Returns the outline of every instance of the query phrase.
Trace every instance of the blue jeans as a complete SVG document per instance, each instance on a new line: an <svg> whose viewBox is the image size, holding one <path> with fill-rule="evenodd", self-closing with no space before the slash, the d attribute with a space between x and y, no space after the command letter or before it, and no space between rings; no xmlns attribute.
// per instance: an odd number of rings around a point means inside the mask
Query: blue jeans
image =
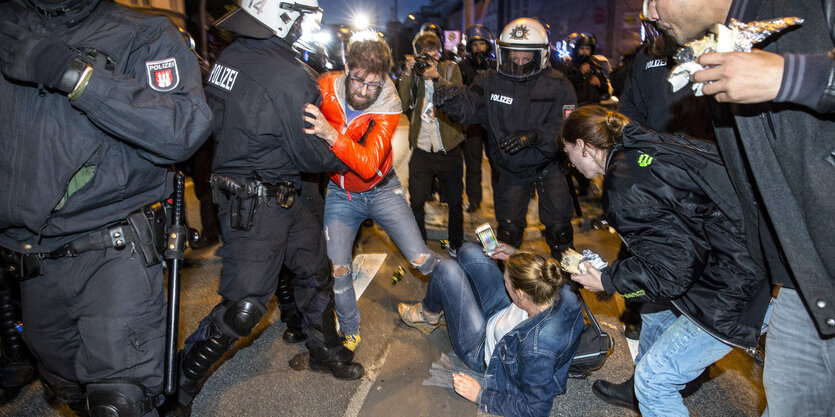
<svg viewBox="0 0 835 417"><path fill-rule="evenodd" d="M457 260L442 260L435 268L430 279L426 295L422 302L424 310L430 313L438 313L444 310L451 342L456 353L463 362L476 371L484 371L484 351L485 329L487 321L491 316L510 305L511 301L506 291L502 273L494 261L484 255L480 246L470 243L463 245L458 254Z"/></svg>
<svg viewBox="0 0 835 417"><path fill-rule="evenodd" d="M775 302L767 337L767 351L763 376L763 380L768 406L763 415L765 417L800 416L835 416L835 344L835 338L821 339L813 322L796 291L782 287Z"/></svg>
<svg viewBox="0 0 835 417"><path fill-rule="evenodd" d="M725 356L733 347L713 337L684 315L676 316L672 310L668 309L641 315L642 326L635 372L635 393L641 413L645 417L660 416L668 417L689 416L689 412L683 402L680 392L686 384L701 375L706 368ZM764 319L763 330L767 327L771 307L770 305Z"/></svg>
<svg viewBox="0 0 835 417"><path fill-rule="evenodd" d="M335 309L343 334L359 334L359 312L356 300L351 271L353 245L358 229L364 220L370 218L380 226L392 239L407 259L423 274L429 274L438 258L426 245L422 238L397 176L392 176L387 183L364 192L349 194L332 182L329 183L325 202L324 225L328 255L335 269L342 266L348 272L335 276L334 289ZM414 261L425 256L425 261L419 264Z"/></svg>

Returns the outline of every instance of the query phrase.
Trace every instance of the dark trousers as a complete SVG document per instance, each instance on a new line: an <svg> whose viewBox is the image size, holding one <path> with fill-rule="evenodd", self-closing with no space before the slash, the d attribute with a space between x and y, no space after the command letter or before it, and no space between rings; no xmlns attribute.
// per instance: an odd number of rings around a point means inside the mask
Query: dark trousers
<svg viewBox="0 0 835 417"><path fill-rule="evenodd" d="M198 149L193 158L193 166L192 179L194 183L194 188L195 194L200 203L200 212L202 228L201 231L201 236L210 240L216 240L220 233L220 228L217 215L217 205L212 202L212 193L211 186L209 182L211 175L211 165L214 152L214 139L210 138Z"/></svg>
<svg viewBox="0 0 835 417"><path fill-rule="evenodd" d="M218 292L225 302L236 302L246 299L257 301L265 310L278 285L279 271L283 265L292 273L294 297L295 303L302 317L302 329L308 337L307 342L309 348L317 346L339 346L341 342L336 332L333 314L333 283L320 220L316 219L305 204L294 204L290 209L284 209L274 202L270 204L262 203L256 210L250 230L233 229L230 224L230 203L227 199L219 204L219 218L224 244L216 254L222 258L223 264ZM209 314L186 342L186 350L195 342L205 340L208 335L206 329L212 324L212 314Z"/></svg>
<svg viewBox="0 0 835 417"><path fill-rule="evenodd" d="M84 252L75 257L44 260L44 275L20 283L24 324L24 337L34 356L48 372L40 373L46 386L56 387L59 401L70 403L83 400L84 396L80 386L115 379L127 380L144 386L149 397L161 394L163 382L164 320L166 316L163 288L162 265L145 267L132 250L103 249ZM70 399L64 395L70 392L76 392Z"/></svg>
<svg viewBox="0 0 835 417"><path fill-rule="evenodd" d="M571 227L571 220L573 216L573 207L565 174L554 164L548 167L540 171L540 175L532 178L520 178L504 171L499 172L494 191L495 213L498 224L498 239L518 248L522 244L524 237L524 231L527 225L526 218L528 206L535 185L539 198L539 217L541 222L546 228L545 237L554 257L559 259L560 253L554 253L559 244L554 241L552 232Z"/></svg>
<svg viewBox="0 0 835 417"><path fill-rule="evenodd" d="M461 149L460 145L445 153L431 153L418 149L414 149L409 163L409 189L412 211L424 241L427 237L425 226L425 214L424 205L431 194L433 180L437 175L442 193L449 207L448 238L451 248L459 248L463 242L463 216L462 199L463 187L462 180L463 162Z"/></svg>
<svg viewBox="0 0 835 417"><path fill-rule="evenodd" d="M463 151L464 160L466 169L465 176L466 194L468 199L468 203L473 206L479 206L482 200L482 185L481 187L482 175L481 170L483 155L483 137L480 135L470 135L468 130L468 136L461 146Z"/></svg>

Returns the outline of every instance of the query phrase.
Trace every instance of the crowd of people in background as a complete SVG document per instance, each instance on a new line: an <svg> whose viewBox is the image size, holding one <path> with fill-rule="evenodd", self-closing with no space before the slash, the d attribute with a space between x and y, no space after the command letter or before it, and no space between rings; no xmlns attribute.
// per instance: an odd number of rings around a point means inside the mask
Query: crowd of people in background
<svg viewBox="0 0 835 417"><path fill-rule="evenodd" d="M485 413L547 417L565 386L584 323L578 288L625 298L625 336L639 341L633 376L622 382L596 380L590 390L603 401L651 416L688 416L680 391L735 347L754 352L767 334L763 384L768 405L763 416L835 415L835 238L835 205L830 186L835 173L835 10L832 1L646 0L640 17L647 37L613 68L594 34L578 30L559 42L568 53L557 53L551 28L539 17L520 17L494 32L480 23L465 30L466 40L455 51L445 50L443 29L429 22L414 36L410 53L395 57L385 39L359 36L347 43L342 70L316 73L299 60L304 32L322 21L318 0L246 2L213 24L236 35L201 80L198 63L171 22L97 0L14 0L0 4L1 116L8 151L1 158L0 269L0 405L13 400L23 387L39 376L50 398L85 416L188 416L211 372L238 340L249 336L277 294L287 343L305 343L311 368L348 381L363 377L366 369L353 358L363 339L352 268L357 232L369 219L390 237L415 271L430 278L421 302L397 306L404 324L430 334L445 322L456 355L474 374L454 372L450 386ZM163 395L165 297L162 289L163 219L147 208L171 195L171 165L192 157L203 230L193 249L221 246L220 300L179 350L173 394ZM751 52L706 53L690 81L704 83L700 95L688 87L674 92L666 81L677 49L732 19L746 22L793 17L805 19L799 26L755 44ZM575 244L572 221L580 198L591 197L623 242L619 256L603 269L584 261L576 274L563 273L558 259ZM491 248L468 242L465 214L485 210L482 181L492 185L497 244ZM437 191L446 208L448 256L429 249L425 206ZM402 185L393 164L392 141L402 117L408 118L408 182ZM529 203L535 197L548 255L523 251ZM590 183L595 176L604 176L599 191Z"/></svg>

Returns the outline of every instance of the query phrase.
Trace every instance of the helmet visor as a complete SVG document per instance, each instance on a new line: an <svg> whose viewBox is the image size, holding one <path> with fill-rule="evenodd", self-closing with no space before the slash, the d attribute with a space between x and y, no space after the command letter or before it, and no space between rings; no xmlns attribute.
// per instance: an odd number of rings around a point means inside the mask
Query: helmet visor
<svg viewBox="0 0 835 417"><path fill-rule="evenodd" d="M535 75L543 70L544 54L547 49L541 48L530 49L520 48L511 49L507 47L498 47L498 54L497 58L498 72L504 75L514 78L525 78Z"/></svg>

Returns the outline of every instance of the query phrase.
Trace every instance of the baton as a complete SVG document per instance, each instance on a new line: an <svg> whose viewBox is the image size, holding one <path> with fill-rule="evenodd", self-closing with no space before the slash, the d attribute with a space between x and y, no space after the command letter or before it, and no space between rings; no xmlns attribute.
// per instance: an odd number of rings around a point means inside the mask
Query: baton
<svg viewBox="0 0 835 417"><path fill-rule="evenodd" d="M581 218L583 217L581 208L578 196L574 185L572 176L566 170L565 176L568 185L569 191L574 207L577 217Z"/></svg>
<svg viewBox="0 0 835 417"><path fill-rule="evenodd" d="M164 257L168 265L168 290L167 318L166 323L164 391L166 395L173 395L177 387L178 366L177 357L179 317L180 285L181 271L188 231L184 223L184 198L185 178L182 173L176 172L174 178L174 192L173 197L169 202L172 206L171 224L168 229L167 239Z"/></svg>

